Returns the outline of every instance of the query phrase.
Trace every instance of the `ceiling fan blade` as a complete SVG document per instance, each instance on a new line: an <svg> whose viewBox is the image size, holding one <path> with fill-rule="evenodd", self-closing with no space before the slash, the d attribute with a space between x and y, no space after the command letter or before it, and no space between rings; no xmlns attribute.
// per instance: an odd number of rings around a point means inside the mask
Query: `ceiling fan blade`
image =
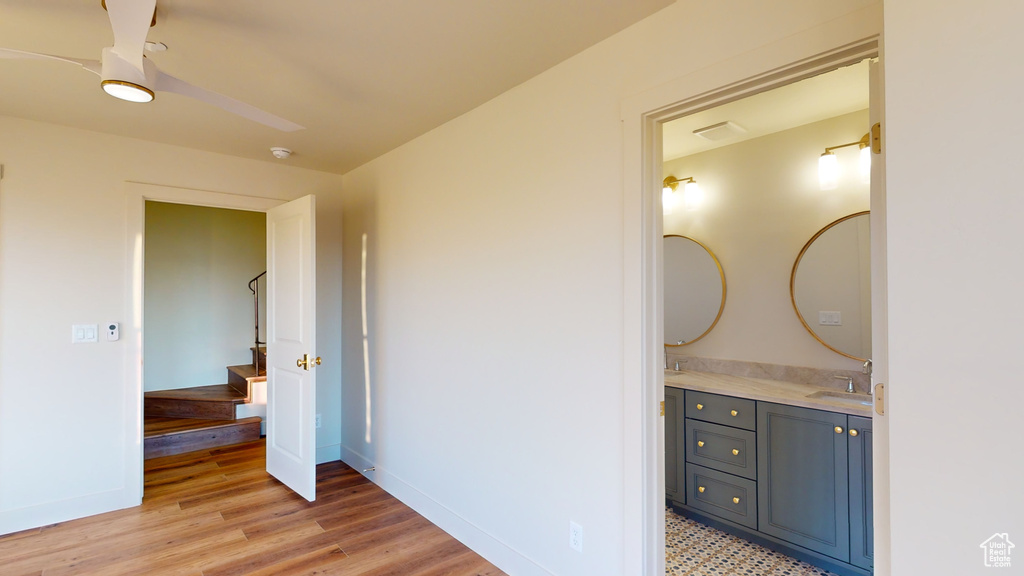
<svg viewBox="0 0 1024 576"><path fill-rule="evenodd" d="M105 3L114 36L113 52L143 73L143 53L146 40L156 5L156 0L106 0Z"/></svg>
<svg viewBox="0 0 1024 576"><path fill-rule="evenodd" d="M235 99L195 86L163 72L157 70L155 87L156 91L170 92L196 99L256 122L286 132L291 132L305 129L305 127L292 122Z"/></svg>
<svg viewBox="0 0 1024 576"><path fill-rule="evenodd" d="M25 51L4 48L0 48L0 59L29 59L48 60L64 62L78 65L89 71L99 75L101 65L99 61L93 60L79 59Z"/></svg>

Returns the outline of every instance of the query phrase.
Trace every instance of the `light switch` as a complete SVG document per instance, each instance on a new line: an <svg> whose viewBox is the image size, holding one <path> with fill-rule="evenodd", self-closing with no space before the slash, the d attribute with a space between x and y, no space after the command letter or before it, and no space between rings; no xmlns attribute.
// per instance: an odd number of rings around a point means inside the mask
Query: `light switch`
<svg viewBox="0 0 1024 576"><path fill-rule="evenodd" d="M93 324L86 324L82 325L72 325L72 343L93 343L98 341L98 332L97 325Z"/></svg>
<svg viewBox="0 0 1024 576"><path fill-rule="evenodd" d="M838 326L842 325L841 315L841 311L819 311L819 325L826 326Z"/></svg>

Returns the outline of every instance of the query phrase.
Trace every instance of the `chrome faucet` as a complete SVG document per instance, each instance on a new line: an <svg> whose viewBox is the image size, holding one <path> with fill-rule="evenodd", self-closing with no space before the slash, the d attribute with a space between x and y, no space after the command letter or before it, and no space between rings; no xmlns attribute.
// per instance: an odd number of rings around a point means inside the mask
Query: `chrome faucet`
<svg viewBox="0 0 1024 576"><path fill-rule="evenodd" d="M847 388L846 392L851 394L855 392L853 382L853 378L849 376L834 375L835 379L847 380Z"/></svg>

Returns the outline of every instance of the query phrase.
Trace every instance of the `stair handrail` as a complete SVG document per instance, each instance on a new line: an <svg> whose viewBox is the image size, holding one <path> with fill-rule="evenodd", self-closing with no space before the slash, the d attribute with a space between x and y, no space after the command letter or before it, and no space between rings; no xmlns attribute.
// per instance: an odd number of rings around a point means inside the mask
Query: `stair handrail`
<svg viewBox="0 0 1024 576"><path fill-rule="evenodd" d="M255 349L253 357L253 363L255 371L255 375L259 377L260 371L259 360L261 344L266 344L266 342L261 342L259 338L259 307L258 280L268 273L265 271L251 279L248 285L250 290L254 296L254 317L255 335L254 339L255 345Z"/></svg>

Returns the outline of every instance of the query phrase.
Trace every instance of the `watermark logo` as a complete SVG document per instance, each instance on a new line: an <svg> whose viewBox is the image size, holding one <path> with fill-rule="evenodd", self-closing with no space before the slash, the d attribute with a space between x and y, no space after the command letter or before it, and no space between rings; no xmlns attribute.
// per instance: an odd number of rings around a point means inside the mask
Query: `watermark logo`
<svg viewBox="0 0 1024 576"><path fill-rule="evenodd" d="M1011 551L1015 546L1009 539L1007 533L996 533L979 545L984 551L984 567L1007 568L1011 566Z"/></svg>

